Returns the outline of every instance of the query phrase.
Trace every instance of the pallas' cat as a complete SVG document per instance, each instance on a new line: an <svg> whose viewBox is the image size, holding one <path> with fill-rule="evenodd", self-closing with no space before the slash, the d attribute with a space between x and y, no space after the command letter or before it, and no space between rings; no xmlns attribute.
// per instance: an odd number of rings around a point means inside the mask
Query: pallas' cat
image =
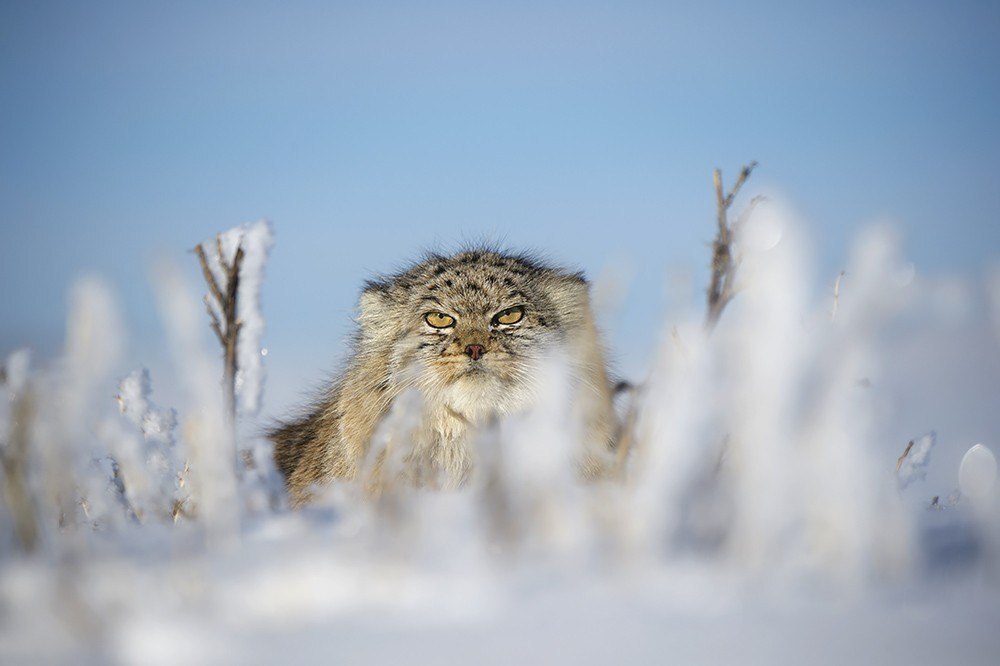
<svg viewBox="0 0 1000 666"><path fill-rule="evenodd" d="M360 297L357 333L347 362L339 376L301 417L277 427L272 433L277 467L284 475L293 506L308 501L311 489L339 478L361 480L380 452L369 450L380 423L401 395L417 395L418 413L403 459L409 482L437 487L457 487L468 477L475 457L470 442L477 429L492 421L530 408L537 396L540 375L553 352L563 358L570 378L571 400L579 421L581 469L597 475L602 465L601 452L609 453L614 444L615 418L607 369L590 302L588 283L580 273L548 265L532 257L476 248L448 256L432 255L398 274L367 282Z"/></svg>

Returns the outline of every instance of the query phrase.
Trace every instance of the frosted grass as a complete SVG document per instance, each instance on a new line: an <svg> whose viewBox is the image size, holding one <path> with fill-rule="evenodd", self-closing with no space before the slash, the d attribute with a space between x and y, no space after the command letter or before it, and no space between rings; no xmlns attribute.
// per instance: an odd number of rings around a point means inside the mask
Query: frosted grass
<svg viewBox="0 0 1000 666"><path fill-rule="evenodd" d="M110 287L89 279L74 286L64 360L51 368L32 368L23 352L7 358L0 425L7 457L19 405L31 398L29 486L43 534L40 547L27 555L6 535L0 563L0 656L4 662L38 661L161 663L385 662L450 663L681 661L769 663L799 655L819 663L874 660L909 664L944 659L964 663L991 663L999 647L990 621L1000 618L998 587L998 500L994 483L972 507L959 495L936 511L906 499L922 490L933 437L919 438L898 472L880 453L887 412L877 403L889 326L915 307L912 273L890 229L873 226L855 243L832 321L830 301L814 301L808 238L786 210L760 205L741 239L740 291L713 334L706 334L700 310L670 312L637 393L634 447L623 480L581 485L572 471L580 453L571 364L554 357L540 381L536 408L483 428L475 438L474 473L463 489L431 493L388 482L375 497L358 485L335 484L301 512L289 512L278 497L267 443L256 436L234 441L223 414L219 362L206 342L204 317L194 292L170 262L159 265L154 280L183 402L164 408L153 402L154 377L144 370L115 369L124 334ZM373 450L388 450L384 470L402 468L420 398L411 394L398 400L374 437ZM5 503L0 520L5 536L15 519ZM250 449L257 466L248 471L237 451ZM270 247L269 226L254 241ZM234 236L224 235L224 252L234 250ZM244 285L259 294L259 278Z"/></svg>

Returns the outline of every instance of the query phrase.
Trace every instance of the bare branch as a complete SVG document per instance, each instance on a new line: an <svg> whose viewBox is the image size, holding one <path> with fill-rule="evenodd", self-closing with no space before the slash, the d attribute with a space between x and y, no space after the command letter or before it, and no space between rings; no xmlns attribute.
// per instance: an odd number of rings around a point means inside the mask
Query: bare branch
<svg viewBox="0 0 1000 666"><path fill-rule="evenodd" d="M717 202L717 208L718 234L723 237L728 231L725 213L728 207L725 200L721 172L718 168L713 171L713 178Z"/></svg>
<svg viewBox="0 0 1000 666"><path fill-rule="evenodd" d="M208 264L204 249L200 243L193 249L197 255L202 268L203 276L212 294L220 305L223 303L224 298L215 277Z"/></svg>
<svg viewBox="0 0 1000 666"><path fill-rule="evenodd" d="M221 234L216 234L216 249L217 259L224 272L228 274L227 263L224 255L221 238Z"/></svg>
<svg viewBox="0 0 1000 666"><path fill-rule="evenodd" d="M713 171L713 180L716 197L717 211L717 234L712 244L711 278L707 293L707 303L706 326L710 331L714 328L725 307L734 295L735 274L737 263L734 259L734 253L732 244L735 229L742 224L749 211L759 202L759 198L753 199L745 212L739 217L734 225L728 223L728 211L741 188L757 165L755 161L743 167L731 191L726 196L723 184L721 172L718 168Z"/></svg>
<svg viewBox="0 0 1000 666"><path fill-rule="evenodd" d="M229 268L229 277L232 279L238 278L242 262L245 256L245 253L241 244L237 246L233 261Z"/></svg>
<svg viewBox="0 0 1000 666"><path fill-rule="evenodd" d="M204 278L217 307L214 307L208 295L203 299L210 319L210 325L223 349L224 357L223 390L226 410L233 424L235 424L235 379L237 372L237 343L242 324L237 318L240 272L245 253L240 242L237 246L232 261L226 261L221 234L215 237L215 252L225 283L223 290L210 267L202 243L194 249L200 261Z"/></svg>
<svg viewBox="0 0 1000 666"><path fill-rule="evenodd" d="M221 345L225 346L225 337L221 329L219 318L211 304L208 296L207 295L202 299L205 305L206 311L209 315L211 319L210 325Z"/></svg>
<svg viewBox="0 0 1000 666"><path fill-rule="evenodd" d="M626 464L630 453L634 447L637 434L636 430L638 421L639 389L631 384L624 383L624 387L615 393L628 393L629 403L623 418L619 424L615 439L615 459L613 476L619 479L625 479Z"/></svg>
<svg viewBox="0 0 1000 666"><path fill-rule="evenodd" d="M904 451L897 460L896 468L896 472L899 472L903 463L911 451L914 445L914 440L910 440L907 445Z"/></svg>
<svg viewBox="0 0 1000 666"><path fill-rule="evenodd" d="M239 281L239 273L244 256L244 252L240 244L237 248L232 264L228 266L224 264L223 266L227 274L227 301L233 304L234 313Z"/></svg>
<svg viewBox="0 0 1000 666"><path fill-rule="evenodd" d="M756 161L752 161L749 165L744 166L739 175L737 180L725 201L725 208L727 209L731 206L733 201L741 188L758 164Z"/></svg>
<svg viewBox="0 0 1000 666"><path fill-rule="evenodd" d="M841 271L836 279L833 292L833 303L830 318L832 322L837 315L839 304L839 297L841 284L842 280L845 275L845 271Z"/></svg>
<svg viewBox="0 0 1000 666"><path fill-rule="evenodd" d="M33 552L38 544L39 535L37 511L31 493L28 468L28 463L31 435L30 430L35 415L34 396L29 389L14 399L9 443L0 449L0 465L3 469L4 481L0 489L13 523L14 532L21 548L26 552Z"/></svg>
<svg viewBox="0 0 1000 666"><path fill-rule="evenodd" d="M227 409L235 423L235 379L237 372L237 344L241 323L237 321L237 303L239 284L239 273L244 255L242 246L238 245L231 265L223 265L227 275L226 299L223 304L223 310L226 324L225 333L225 339L223 343L225 359L224 374L224 392Z"/></svg>

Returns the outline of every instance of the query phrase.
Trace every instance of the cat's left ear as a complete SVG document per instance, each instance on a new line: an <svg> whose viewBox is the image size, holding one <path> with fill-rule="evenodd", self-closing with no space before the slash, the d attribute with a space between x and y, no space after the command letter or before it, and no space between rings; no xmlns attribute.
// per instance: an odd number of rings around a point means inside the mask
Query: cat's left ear
<svg viewBox="0 0 1000 666"><path fill-rule="evenodd" d="M565 273L560 276L560 286L567 294L571 294L579 298L587 299L589 297L590 283L582 272L576 272L574 273Z"/></svg>

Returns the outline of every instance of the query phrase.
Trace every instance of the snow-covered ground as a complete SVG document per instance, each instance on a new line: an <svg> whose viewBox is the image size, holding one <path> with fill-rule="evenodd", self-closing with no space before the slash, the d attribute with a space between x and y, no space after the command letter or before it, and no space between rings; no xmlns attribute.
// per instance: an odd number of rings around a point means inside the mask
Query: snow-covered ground
<svg viewBox="0 0 1000 666"><path fill-rule="evenodd" d="M936 350L907 345L946 319L956 297L948 283L915 276L890 230L874 226L859 238L836 296L815 302L806 234L779 206L763 206L746 226L738 295L711 336L704 333L701 312L672 312L636 396L635 442L624 483L579 484L572 473L572 410L561 404L558 373L536 412L517 417L481 434L478 473L466 489L444 494L392 488L375 501L353 487L337 486L305 511L286 510L265 442L249 427L233 443L223 413L216 353L202 344L206 318L193 290L169 263L156 269L157 286L183 403L157 405L157 377L142 369L116 375L121 329L111 287L92 279L74 286L64 358L55 364L34 368L24 352L7 358L0 427L4 449L4 503L0 518L0 662L167 664L270 663L803 663L994 664L1000 657L1000 517L995 461L1000 439L978 442L920 429L893 440L908 406L889 403L909 364ZM967 398L999 406L1000 390L950 386L950 399L936 406L943 424ZM257 409L263 366L244 365L245 412ZM249 285L258 290L271 230L259 229L261 256ZM981 363L996 363L1000 337L995 329ZM1000 282L988 289L1000 323ZM261 361L259 329L247 350Z"/></svg>

